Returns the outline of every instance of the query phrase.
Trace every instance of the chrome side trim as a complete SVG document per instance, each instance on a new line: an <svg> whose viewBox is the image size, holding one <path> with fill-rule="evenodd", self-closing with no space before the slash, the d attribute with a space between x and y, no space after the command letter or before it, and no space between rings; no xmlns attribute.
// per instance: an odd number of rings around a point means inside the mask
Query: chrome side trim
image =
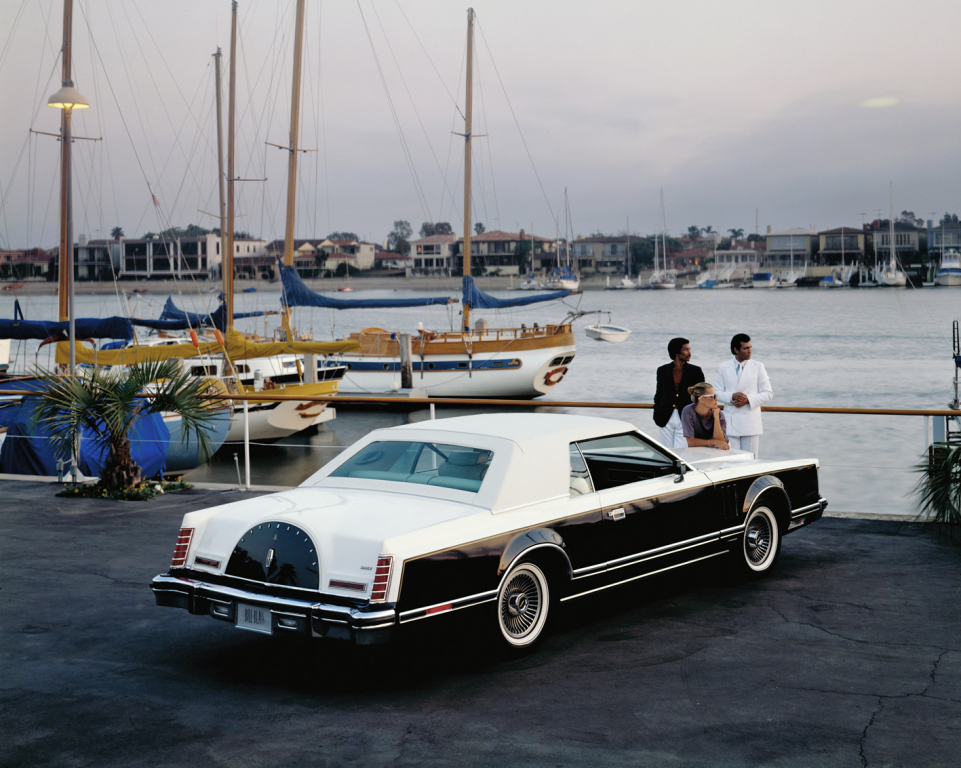
<svg viewBox="0 0 961 768"><path fill-rule="evenodd" d="M417 620L443 614L492 601L496 599L497 591L493 590L431 605L405 611L399 615L399 623L406 623ZM447 605L451 606L450 610L431 612L434 610Z"/></svg>
<svg viewBox="0 0 961 768"><path fill-rule="evenodd" d="M826 502L822 498L818 502L793 510L791 515L792 520L809 514L821 510L826 506Z"/></svg>
<svg viewBox="0 0 961 768"><path fill-rule="evenodd" d="M582 568L573 572L573 579L576 580L647 560L688 549L708 543L717 542L725 532L717 531L683 541L623 557L610 561ZM738 528L732 530L743 530L743 525Z"/></svg>
<svg viewBox="0 0 961 768"><path fill-rule="evenodd" d="M743 531L745 527L743 522L742 524L725 529L720 532L720 537L725 537L730 535L739 533Z"/></svg>
<svg viewBox="0 0 961 768"><path fill-rule="evenodd" d="M717 552L658 570L642 574L607 585L602 586L583 592L561 598L561 602L565 602L582 596L644 578L718 556L728 554L725 552Z"/></svg>

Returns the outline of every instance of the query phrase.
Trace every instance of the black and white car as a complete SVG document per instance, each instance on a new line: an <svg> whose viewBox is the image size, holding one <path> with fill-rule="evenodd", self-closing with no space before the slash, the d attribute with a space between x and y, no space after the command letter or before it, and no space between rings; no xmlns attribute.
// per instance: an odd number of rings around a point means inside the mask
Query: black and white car
<svg viewBox="0 0 961 768"><path fill-rule="evenodd" d="M827 504L818 491L818 460L756 461L747 453L700 448L674 453L622 421L569 415L511 413L470 416L428 421L372 432L292 490L189 513L184 517L170 570L151 581L158 605L177 607L259 632L352 640L360 644L384 643L400 625L482 605L508 646L521 649L535 644L556 604L693 563L728 555L748 574L760 575L774 567L785 534L818 520Z"/></svg>

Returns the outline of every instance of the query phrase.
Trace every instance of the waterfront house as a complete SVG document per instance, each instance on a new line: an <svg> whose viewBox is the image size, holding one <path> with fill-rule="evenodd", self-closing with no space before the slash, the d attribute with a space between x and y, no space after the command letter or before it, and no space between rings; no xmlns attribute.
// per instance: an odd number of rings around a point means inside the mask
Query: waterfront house
<svg viewBox="0 0 961 768"><path fill-rule="evenodd" d="M847 265L866 263L866 248L868 236L863 227L841 227L818 232L820 263L825 266L838 266L842 264L842 260Z"/></svg>
<svg viewBox="0 0 961 768"><path fill-rule="evenodd" d="M593 270L606 274L627 274L627 237L599 236L584 237L578 236L571 245L571 255L578 270L582 273L587 270ZM639 239L635 237L635 242Z"/></svg>
<svg viewBox="0 0 961 768"><path fill-rule="evenodd" d="M819 246L818 235L815 231L801 228L791 228L775 231L769 225L765 240L766 255L763 265L770 270L782 268L790 268L792 261L796 268L805 263L812 263Z"/></svg>
<svg viewBox="0 0 961 768"><path fill-rule="evenodd" d="M516 275L524 271L543 269L548 269L553 266L555 243L552 239L529 234L522 229L517 233L495 230L471 236L471 252L472 266L482 266L490 273L498 273L502 275ZM459 238L454 246L458 268L462 269L463 238ZM534 246L523 261L517 254L519 246L524 240Z"/></svg>
<svg viewBox="0 0 961 768"><path fill-rule="evenodd" d="M903 267L920 262L921 253L927 251L927 230L908 223L895 220L894 225L894 242L896 258ZM891 241L890 229L889 225L880 220L874 220L871 225L870 235L878 259L884 261L889 258Z"/></svg>
<svg viewBox="0 0 961 768"><path fill-rule="evenodd" d="M930 260L936 260L939 265L944 252L952 250L961 252L961 223L956 221L933 225L932 220L928 220L926 233L927 237L927 248Z"/></svg>
<svg viewBox="0 0 961 768"><path fill-rule="evenodd" d="M404 259L400 254L393 254L395 262L402 260L406 263L403 268L411 268L412 274L423 275L438 275L449 276L454 268L454 259L458 240L455 235L441 234L434 234L409 243L410 247L410 259Z"/></svg>

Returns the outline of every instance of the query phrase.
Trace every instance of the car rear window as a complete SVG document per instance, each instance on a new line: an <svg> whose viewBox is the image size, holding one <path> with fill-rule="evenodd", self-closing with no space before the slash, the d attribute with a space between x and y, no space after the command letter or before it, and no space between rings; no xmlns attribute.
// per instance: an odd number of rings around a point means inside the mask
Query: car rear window
<svg viewBox="0 0 961 768"><path fill-rule="evenodd" d="M341 477L383 480L395 482L430 485L456 489L475 493L479 491L492 458L492 450L430 442L377 441L368 445L331 473L330 477Z"/></svg>

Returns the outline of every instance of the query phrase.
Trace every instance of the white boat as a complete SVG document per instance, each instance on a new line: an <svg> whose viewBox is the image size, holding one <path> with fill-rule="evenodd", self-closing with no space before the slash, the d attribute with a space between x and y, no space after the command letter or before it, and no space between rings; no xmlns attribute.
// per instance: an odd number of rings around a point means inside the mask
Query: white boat
<svg viewBox="0 0 961 768"><path fill-rule="evenodd" d="M889 221L889 238L890 242L889 259L888 267L880 271L877 275L877 281L880 286L891 287L905 287L907 280L906 275L898 265L895 250L894 212L893 199L893 182L891 188L891 215Z"/></svg>
<svg viewBox="0 0 961 768"><path fill-rule="evenodd" d="M752 276L752 287L756 289L771 289L777 286L773 273L765 271L761 271L759 272L755 272Z"/></svg>
<svg viewBox="0 0 961 768"><path fill-rule="evenodd" d="M608 275L607 280L606 290L633 290L637 288L637 284L627 277L622 277L618 282L618 283L612 286L610 284L610 278Z"/></svg>
<svg viewBox="0 0 961 768"><path fill-rule="evenodd" d="M658 290L672 290L676 288L676 271L667 269L666 228L666 223L663 198L663 189L661 189L660 194L662 225L662 257L664 265L662 270L658 260L658 244L656 234L655 237L654 272L649 279L648 288Z"/></svg>
<svg viewBox="0 0 961 768"><path fill-rule="evenodd" d="M589 338L597 340L617 343L625 341L632 332L628 329L619 326L610 324L597 324L585 327L585 333Z"/></svg>
<svg viewBox="0 0 961 768"><path fill-rule="evenodd" d="M819 287L828 289L839 288L843 288L845 283L833 273L824 277L819 283Z"/></svg>
<svg viewBox="0 0 961 768"><path fill-rule="evenodd" d="M520 283L518 287L519 290L543 290L545 286L540 281L535 274L530 274L526 276L525 280Z"/></svg>
<svg viewBox="0 0 961 768"><path fill-rule="evenodd" d="M481 397L534 398L551 392L564 376L576 352L573 329L569 322L525 325L509 328L490 328L483 318L471 324L473 309L499 309L557 300L578 288L579 280L569 265L569 250L564 268L558 271L546 287L557 287L562 293L530 295L503 300L481 292L471 279L471 189L472 80L474 12L468 8L468 37L465 122L464 225L462 297L463 308L459 330L448 331L420 329L414 334L371 327L350 334L349 340L360 342L360 351L343 353L339 358L347 367L342 390L376 393L402 389L417 389L432 397ZM449 302L447 298L381 300L333 299L310 291L287 260L281 271L287 307L302 306L348 308L413 306Z"/></svg>
<svg viewBox="0 0 961 768"><path fill-rule="evenodd" d="M559 261L556 268L548 275L545 285L546 289L578 291L580 286L580 277L573 268L571 263L569 243L570 235L570 216L569 212L567 188L565 186L565 238L564 261L562 265ZM465 189L465 196L469 193Z"/></svg>
<svg viewBox="0 0 961 768"><path fill-rule="evenodd" d="M943 253L935 281L938 286L961 286L961 259L957 250L952 249Z"/></svg>

